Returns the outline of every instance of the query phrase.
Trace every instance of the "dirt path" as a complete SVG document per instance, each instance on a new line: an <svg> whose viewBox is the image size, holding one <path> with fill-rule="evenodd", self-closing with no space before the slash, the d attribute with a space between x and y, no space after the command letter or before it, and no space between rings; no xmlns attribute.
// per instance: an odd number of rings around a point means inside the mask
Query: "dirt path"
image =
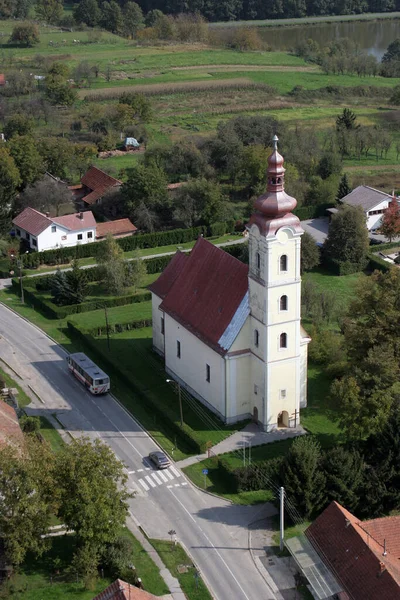
<svg viewBox="0 0 400 600"><path fill-rule="evenodd" d="M398 164L372 165L368 165L352 166L344 167L345 172L346 171L361 171L365 170L372 171L383 171L388 170L386 171L398 170L399 168L399 164L397 163Z"/></svg>

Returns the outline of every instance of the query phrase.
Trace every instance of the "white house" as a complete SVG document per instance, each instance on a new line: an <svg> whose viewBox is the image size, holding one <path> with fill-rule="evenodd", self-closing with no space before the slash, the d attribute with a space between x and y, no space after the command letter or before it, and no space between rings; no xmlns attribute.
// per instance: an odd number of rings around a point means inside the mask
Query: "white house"
<svg viewBox="0 0 400 600"><path fill-rule="evenodd" d="M307 362L307 346L310 339L301 326L301 298L300 249L302 230L299 219L291 213L297 204L295 199L285 194L283 159L277 150L275 137L275 150L268 159L268 181L266 193L256 200L248 228L249 234L249 266L200 237L189 256L178 252L158 279L151 285L153 316L153 346L164 357L166 370L171 376L228 424L250 417L268 431L278 427L294 427L300 423L300 407L306 406Z"/></svg>
<svg viewBox="0 0 400 600"><path fill-rule="evenodd" d="M368 231L373 231L380 228L382 221L382 217L389 204L393 200L393 196L365 185L361 185L356 188L346 196L341 199L341 203L347 204L353 206L361 206L366 216L366 224Z"/></svg>
<svg viewBox="0 0 400 600"><path fill-rule="evenodd" d="M50 217L32 208L27 207L18 216L13 219L14 231L16 238L23 240L27 243L32 250L39 251L95 242L96 232L96 222L93 213L89 211L67 215L59 217Z"/></svg>

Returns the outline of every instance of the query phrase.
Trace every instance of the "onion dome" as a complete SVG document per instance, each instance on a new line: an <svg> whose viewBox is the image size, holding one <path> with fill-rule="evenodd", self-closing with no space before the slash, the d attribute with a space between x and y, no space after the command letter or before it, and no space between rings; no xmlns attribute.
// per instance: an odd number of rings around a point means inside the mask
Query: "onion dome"
<svg viewBox="0 0 400 600"><path fill-rule="evenodd" d="M260 214L269 219L273 219L284 215L291 212L296 207L297 203L296 199L288 195L284 190L284 177L285 169L283 166L284 160L277 148L278 137L275 135L273 139L274 145L274 149L272 153L268 158L267 181L267 186L266 193L262 195L255 201L254 206L255 211Z"/></svg>

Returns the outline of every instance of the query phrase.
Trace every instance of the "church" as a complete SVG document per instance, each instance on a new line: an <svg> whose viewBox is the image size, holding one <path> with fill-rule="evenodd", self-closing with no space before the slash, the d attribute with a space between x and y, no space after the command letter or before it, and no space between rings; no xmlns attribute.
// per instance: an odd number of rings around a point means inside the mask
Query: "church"
<svg viewBox="0 0 400 600"><path fill-rule="evenodd" d="M300 424L300 409L307 405L307 347L310 340L301 325L301 289L300 260L302 227L299 220L292 212L298 202L284 191L284 161L277 148L278 139L275 135L273 153L268 157L267 190L254 202L254 209L247 227L249 244L249 265L245 264L200 237L189 255L178 251L162 274L150 287L152 293L153 347L165 359L165 368L169 375L227 424L251 418L267 432L280 427L294 427Z"/></svg>

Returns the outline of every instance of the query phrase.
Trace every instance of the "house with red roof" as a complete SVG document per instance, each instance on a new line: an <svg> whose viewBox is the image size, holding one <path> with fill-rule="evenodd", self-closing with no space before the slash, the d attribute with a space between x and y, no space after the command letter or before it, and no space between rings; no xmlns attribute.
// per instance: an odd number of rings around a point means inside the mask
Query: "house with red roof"
<svg viewBox="0 0 400 600"><path fill-rule="evenodd" d="M23 435L15 409L4 401L0 399L0 445L11 445L22 446L23 442Z"/></svg>
<svg viewBox="0 0 400 600"><path fill-rule="evenodd" d="M300 422L300 407L306 406L307 369L307 346L310 339L301 326L300 302L301 294L300 255L302 229L298 218L291 213L297 202L284 191L284 176L283 157L277 152L277 137L274 150L268 160L268 182L266 192L255 201L253 214L247 227L249 234L249 264L245 264L204 239L200 237L189 256L178 252L158 279L151 285L153 322L153 345L155 350L164 357L166 372L228 424L251 417L267 432L279 427L297 427Z"/></svg>
<svg viewBox="0 0 400 600"><path fill-rule="evenodd" d="M364 521L360 520L336 502L332 502L305 532L308 539L325 564L343 588L341 599L346 600L400 600L400 516L391 516Z"/></svg>
<svg viewBox="0 0 400 600"><path fill-rule="evenodd" d="M87 208L93 205L100 203L104 195L111 190L121 186L122 182L94 166L91 166L81 179L81 185L75 186L71 186L69 189L73 192L74 196L82 201Z"/></svg>
<svg viewBox="0 0 400 600"><path fill-rule="evenodd" d="M18 216L13 219L14 233L16 238L24 241L32 250L37 251L73 246L88 243L95 241L96 231L96 222L92 212L88 211L57 217L51 217L47 214L42 213L33 208L27 207Z"/></svg>
<svg viewBox="0 0 400 600"><path fill-rule="evenodd" d="M0 74L0 87L2 87L6 85L6 83L5 74L1 73Z"/></svg>
<svg viewBox="0 0 400 600"><path fill-rule="evenodd" d="M109 221L101 223L97 223L96 228L96 241L100 241L104 239L109 235L111 235L115 238L119 238L126 237L133 234L137 232L136 226L127 218L119 219L113 221Z"/></svg>
<svg viewBox="0 0 400 600"><path fill-rule="evenodd" d="M124 581L119 579L117 579L102 592L94 597L93 600L160 600L161 597L153 595L146 591Z"/></svg>

